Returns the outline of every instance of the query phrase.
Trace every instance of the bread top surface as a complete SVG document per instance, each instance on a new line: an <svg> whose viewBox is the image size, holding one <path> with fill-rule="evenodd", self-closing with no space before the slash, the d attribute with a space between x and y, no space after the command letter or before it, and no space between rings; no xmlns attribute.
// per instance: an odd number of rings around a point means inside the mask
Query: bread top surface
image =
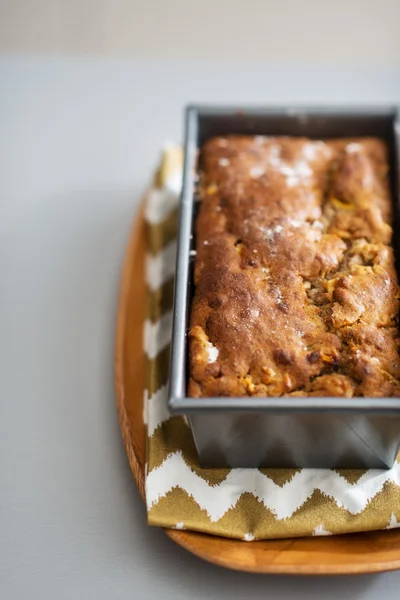
<svg viewBox="0 0 400 600"><path fill-rule="evenodd" d="M391 243L392 206L388 181L388 158L385 143L374 138L315 141L304 138L231 136L211 139L203 146L200 157L199 210L196 222L195 293L191 309L189 340L189 396L232 396L397 396L400 392L400 360L398 348L398 286Z"/></svg>

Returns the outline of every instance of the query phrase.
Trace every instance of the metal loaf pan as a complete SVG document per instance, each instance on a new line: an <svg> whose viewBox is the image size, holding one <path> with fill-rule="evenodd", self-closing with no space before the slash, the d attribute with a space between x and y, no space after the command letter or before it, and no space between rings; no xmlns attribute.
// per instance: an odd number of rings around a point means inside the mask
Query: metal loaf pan
<svg viewBox="0 0 400 600"><path fill-rule="evenodd" d="M387 142L390 152L390 176L394 206L394 242L397 265L400 266L400 183L400 134L399 111L397 107L306 108L302 107L274 108L233 108L189 107L186 111L186 132L184 177L180 213L170 376L169 408L172 413L185 415L189 420L201 464L210 467L248 467L387 468L393 465L400 443L400 398L303 398L243 397L192 398L186 397L188 365L187 330L193 288L193 259L190 254L195 245L193 225L196 217L195 180L199 147L209 138L218 135L245 134L307 136L311 138L378 136Z"/></svg>

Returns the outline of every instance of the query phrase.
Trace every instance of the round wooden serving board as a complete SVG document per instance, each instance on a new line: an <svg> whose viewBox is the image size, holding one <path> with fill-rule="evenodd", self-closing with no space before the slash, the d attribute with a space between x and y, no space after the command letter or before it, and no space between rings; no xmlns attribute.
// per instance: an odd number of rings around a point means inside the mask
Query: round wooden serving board
<svg viewBox="0 0 400 600"><path fill-rule="evenodd" d="M400 568L400 530L385 531L337 536L246 542L185 531L165 530L166 534L178 544L199 557L218 565L238 570L261 573L312 574L349 574L388 571ZM117 404L122 434L131 469L141 495L144 500L145 460L145 432L142 410L144 382L144 363L142 335L145 306L144 262L145 252L145 226L142 205L133 228L125 259L119 300L116 343L115 374Z"/></svg>

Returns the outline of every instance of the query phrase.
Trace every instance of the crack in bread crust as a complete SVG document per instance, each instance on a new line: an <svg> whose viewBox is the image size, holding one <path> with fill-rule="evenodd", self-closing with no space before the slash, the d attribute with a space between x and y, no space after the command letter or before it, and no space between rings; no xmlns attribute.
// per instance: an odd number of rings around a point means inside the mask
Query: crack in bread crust
<svg viewBox="0 0 400 600"><path fill-rule="evenodd" d="M305 138L231 137L210 139L202 148L199 190L200 205L196 225L195 293L191 309L189 340L189 396L395 396L400 395L400 363L397 321L399 312L398 287L391 238L392 207L387 176L387 149L382 141L372 138L313 141Z"/></svg>

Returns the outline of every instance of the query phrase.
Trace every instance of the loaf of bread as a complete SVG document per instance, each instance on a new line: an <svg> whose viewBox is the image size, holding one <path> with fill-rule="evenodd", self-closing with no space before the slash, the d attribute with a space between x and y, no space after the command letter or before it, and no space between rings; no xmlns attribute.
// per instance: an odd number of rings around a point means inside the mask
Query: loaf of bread
<svg viewBox="0 0 400 600"><path fill-rule="evenodd" d="M388 151L380 139L369 138L317 141L304 138L230 136L210 139L203 147L200 154L199 209L195 227L196 251L194 269L195 291L191 309L189 337L189 375L188 394L193 397L238 396L400 396L400 362L397 320L399 312L398 285L392 245L392 205L388 175Z"/></svg>

